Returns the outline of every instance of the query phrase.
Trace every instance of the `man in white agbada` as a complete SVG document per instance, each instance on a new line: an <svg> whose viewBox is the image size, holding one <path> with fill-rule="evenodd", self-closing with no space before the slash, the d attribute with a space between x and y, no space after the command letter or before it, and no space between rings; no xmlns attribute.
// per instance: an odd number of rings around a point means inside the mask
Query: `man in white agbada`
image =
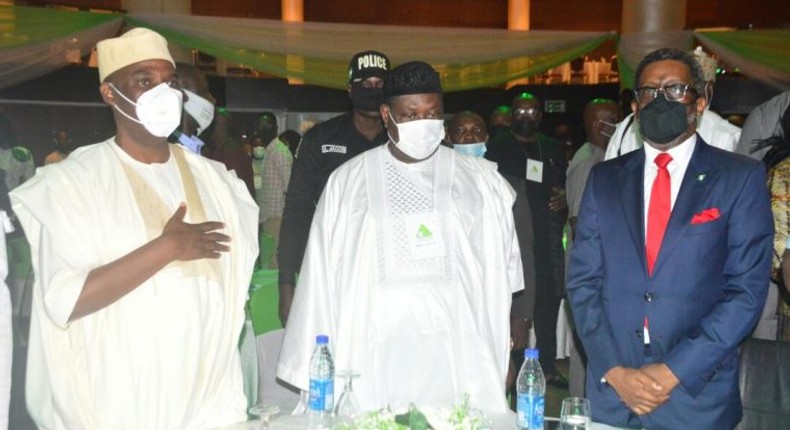
<svg viewBox="0 0 790 430"><path fill-rule="evenodd" d="M509 355L509 317L512 292L524 288L520 254L514 230L512 210L515 194L493 165L484 159L463 156L440 144L444 136L442 95L438 74L425 62L411 62L393 69L384 84L385 103L379 108L390 137L388 144L361 154L342 165L330 177L313 218L307 250L285 334L277 372L277 376L303 390L308 390L309 362L316 334L328 334L337 370L353 370L362 374L353 387L364 411L385 407L402 408L412 402L423 407L449 407L469 393L471 406L493 413L506 413L505 380Z"/></svg>
<svg viewBox="0 0 790 430"><path fill-rule="evenodd" d="M705 110L699 120L697 132L708 144L728 151L734 151L735 147L739 140L742 130L708 109L713 96L713 86L715 82L717 64L716 60L705 53L701 47L697 47L692 53L702 69L705 82L705 88L707 103ZM638 122L634 120L634 114L630 113L622 122L618 123L614 132L610 139L605 156L605 160L609 160L640 148L644 145L644 141L638 129Z"/></svg>
<svg viewBox="0 0 790 430"><path fill-rule="evenodd" d="M102 99L112 108L118 134L107 141L75 150L65 161L39 169L36 176L10 194L13 205L31 245L35 279L27 374L27 405L37 427L50 430L165 429L207 429L247 420L237 343L244 320L244 303L257 250L257 209L242 182L222 166L165 141L181 119L182 94L165 38L141 27L97 44Z"/></svg>

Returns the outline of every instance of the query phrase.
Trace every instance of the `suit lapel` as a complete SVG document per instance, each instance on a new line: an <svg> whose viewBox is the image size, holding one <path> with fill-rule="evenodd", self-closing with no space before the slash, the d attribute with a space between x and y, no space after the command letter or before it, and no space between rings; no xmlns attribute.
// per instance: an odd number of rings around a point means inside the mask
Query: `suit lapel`
<svg viewBox="0 0 790 430"><path fill-rule="evenodd" d="M710 147L697 135L696 146L681 184L681 187L669 220L655 266L654 275L660 271L663 264L680 243L685 231L689 227L691 219L695 212L700 209L700 202L706 201L708 196L718 179L719 170L713 165L710 159Z"/></svg>
<svg viewBox="0 0 790 430"><path fill-rule="evenodd" d="M639 150L623 164L623 168L618 171L618 177L620 200L622 203L623 214L634 245L638 254L644 272L647 276L645 249L644 216L644 167L645 157L644 150Z"/></svg>

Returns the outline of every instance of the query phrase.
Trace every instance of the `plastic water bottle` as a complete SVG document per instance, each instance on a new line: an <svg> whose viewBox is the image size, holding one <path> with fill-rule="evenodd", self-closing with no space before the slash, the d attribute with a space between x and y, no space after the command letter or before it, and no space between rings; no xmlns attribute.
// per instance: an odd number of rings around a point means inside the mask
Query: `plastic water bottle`
<svg viewBox="0 0 790 430"><path fill-rule="evenodd" d="M539 354L538 349L525 349L525 360L519 372L517 380L517 428L520 430L542 430L544 423L545 378L538 360Z"/></svg>
<svg viewBox="0 0 790 430"><path fill-rule="evenodd" d="M316 346L310 361L309 378L309 392L308 411L311 416L319 419L310 421L320 421L325 417L331 416L334 408L334 377L335 375L333 359L328 344L329 340L327 335L318 335L316 338Z"/></svg>

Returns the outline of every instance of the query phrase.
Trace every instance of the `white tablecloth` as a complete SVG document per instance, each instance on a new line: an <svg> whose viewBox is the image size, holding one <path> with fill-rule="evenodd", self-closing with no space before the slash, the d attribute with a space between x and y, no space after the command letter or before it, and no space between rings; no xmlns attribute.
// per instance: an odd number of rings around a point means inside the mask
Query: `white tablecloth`
<svg viewBox="0 0 790 430"><path fill-rule="evenodd" d="M281 416L270 423L269 430L280 430L303 429L308 428L307 423L307 418L303 416ZM495 430L510 430L515 429L515 422L516 418L515 413L510 413L496 418L492 428ZM246 423L240 423L214 430L259 430L259 422L248 422ZM599 423L592 423L590 430L623 430L623 429ZM560 419L552 418L546 417L545 428L555 428ZM554 423L554 427L549 425Z"/></svg>
<svg viewBox="0 0 790 430"><path fill-rule="evenodd" d="M303 415L298 416L282 415L270 422L269 430L289 430L304 429L308 428L308 417ZM493 420L493 429L515 429L516 415L512 411L504 414L495 416L488 417ZM259 423L255 422L249 422L245 423L240 423L214 430L258 430Z"/></svg>

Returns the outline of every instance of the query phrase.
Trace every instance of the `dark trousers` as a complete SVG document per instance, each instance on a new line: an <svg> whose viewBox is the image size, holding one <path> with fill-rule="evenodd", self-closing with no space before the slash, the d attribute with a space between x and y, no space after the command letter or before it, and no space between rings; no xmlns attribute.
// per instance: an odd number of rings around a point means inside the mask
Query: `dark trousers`
<svg viewBox="0 0 790 430"><path fill-rule="evenodd" d="M553 291L548 294L541 294L539 290L535 303L534 320L534 324L536 339L536 346L539 351L539 360L544 374L548 375L552 375L557 373L555 362L557 351L556 326L559 313L559 308L561 301L561 297L557 297Z"/></svg>

